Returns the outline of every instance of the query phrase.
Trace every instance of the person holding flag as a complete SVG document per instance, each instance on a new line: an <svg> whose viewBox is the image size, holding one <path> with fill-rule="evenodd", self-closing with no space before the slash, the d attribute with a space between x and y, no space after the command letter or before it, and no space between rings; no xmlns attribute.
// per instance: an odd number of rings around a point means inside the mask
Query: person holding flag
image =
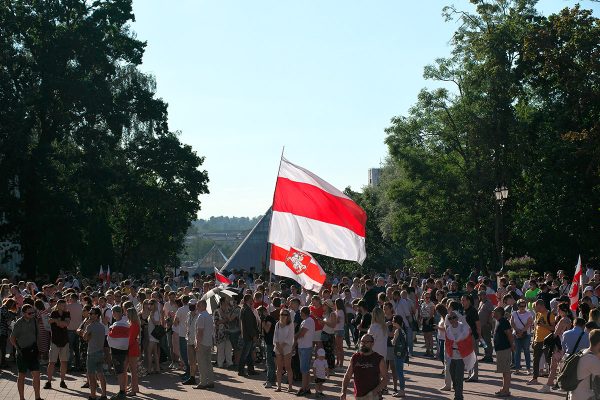
<svg viewBox="0 0 600 400"><path fill-rule="evenodd" d="M572 283L571 288L569 295L570 301L570 307L572 311L576 311L578 307L579 295L580 290L582 283L582 277L583 273L582 271L581 256L579 255L578 261Z"/></svg>
<svg viewBox="0 0 600 400"><path fill-rule="evenodd" d="M473 338L469 325L465 322L459 320L459 316L456 311L452 311L447 315L448 324L446 327L446 336L445 345L446 357L450 360L450 364L449 368L453 387L455 393L454 400L463 400L463 391L464 371L468 371L472 370L475 364L476 358L473 348Z"/></svg>

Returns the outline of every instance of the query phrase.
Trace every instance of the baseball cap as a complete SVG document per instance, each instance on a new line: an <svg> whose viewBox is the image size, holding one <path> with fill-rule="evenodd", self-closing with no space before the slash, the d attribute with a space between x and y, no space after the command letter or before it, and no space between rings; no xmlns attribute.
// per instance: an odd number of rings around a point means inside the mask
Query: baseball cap
<svg viewBox="0 0 600 400"><path fill-rule="evenodd" d="M591 286L586 286L584 290L584 292L589 291L594 291L594 288Z"/></svg>

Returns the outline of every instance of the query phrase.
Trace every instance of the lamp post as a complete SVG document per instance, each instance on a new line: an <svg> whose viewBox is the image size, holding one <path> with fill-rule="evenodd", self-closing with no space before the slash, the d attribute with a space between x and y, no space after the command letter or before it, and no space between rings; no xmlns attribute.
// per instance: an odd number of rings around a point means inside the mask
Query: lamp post
<svg viewBox="0 0 600 400"><path fill-rule="evenodd" d="M504 267L504 250L502 233L503 229L503 216L502 212L504 203L508 197L508 187L504 186L494 188L494 193L496 201L496 229L495 233L496 239L496 244L498 259L499 261L500 271L503 271Z"/></svg>

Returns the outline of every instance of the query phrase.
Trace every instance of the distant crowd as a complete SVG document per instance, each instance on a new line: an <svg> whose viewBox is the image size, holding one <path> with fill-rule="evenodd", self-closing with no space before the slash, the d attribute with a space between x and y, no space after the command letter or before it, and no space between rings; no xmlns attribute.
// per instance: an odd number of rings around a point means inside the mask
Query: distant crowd
<svg viewBox="0 0 600 400"><path fill-rule="evenodd" d="M464 280L447 270L442 274L417 274L405 269L354 276L330 276L319 292L307 292L295 282L249 271L224 272L233 283L227 287L217 286L212 275L149 277L142 279L114 274L112 282L97 279L89 280L65 272L51 282L3 280L0 289L0 368L16 370L20 399L25 399L25 377L30 372L36 399L41 399L41 371L45 372L43 390L52 390L54 384L66 389L65 375L83 376L80 386L89 389L89 399L107 399L106 375L115 375L120 389L110 399L134 397L140 393L140 376L154 375L168 370L180 372L181 385L209 391L219 384L219 369L235 369L240 377L263 375L265 387L277 392L284 390L300 396L324 397L324 390L337 390L343 400L351 383L356 399L379 399L383 396L406 397L405 363L412 357L422 357L440 368L440 391L462 400L464 383L479 381L479 363L494 363L499 377L495 397L511 397L511 375L529 375L528 385L542 392L563 391L576 400L587 400L600 393L600 272L590 266L584 271L581 295L572 308L570 296L572 278L563 271L549 272L518 282L504 273L483 274L475 270ZM343 374L342 388L334 388L330 380L331 374ZM415 353L416 341L422 342L424 353Z"/></svg>

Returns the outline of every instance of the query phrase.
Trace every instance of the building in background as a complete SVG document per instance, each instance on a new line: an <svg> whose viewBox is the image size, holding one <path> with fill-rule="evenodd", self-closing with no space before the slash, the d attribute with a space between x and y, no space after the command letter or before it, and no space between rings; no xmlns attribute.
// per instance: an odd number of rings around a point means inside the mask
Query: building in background
<svg viewBox="0 0 600 400"><path fill-rule="evenodd" d="M380 178L382 169L380 168L370 168L368 171L368 186L371 187L378 186L380 182Z"/></svg>

